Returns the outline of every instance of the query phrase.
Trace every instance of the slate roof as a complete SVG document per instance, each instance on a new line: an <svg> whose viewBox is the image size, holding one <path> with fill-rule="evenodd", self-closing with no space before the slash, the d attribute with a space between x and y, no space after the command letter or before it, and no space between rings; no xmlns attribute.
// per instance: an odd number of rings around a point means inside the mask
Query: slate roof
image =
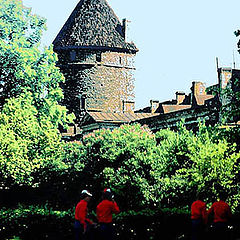
<svg viewBox="0 0 240 240"><path fill-rule="evenodd" d="M198 106L199 105L204 105L206 100L208 100L214 98L214 95L196 95L195 98Z"/></svg>
<svg viewBox="0 0 240 240"><path fill-rule="evenodd" d="M81 126L86 125L90 123L96 122L99 123L97 122L119 123L123 124L124 123L129 123L133 121L158 115L160 114L148 113L133 113L129 112L123 113L102 112L92 112L88 111L85 116L83 120Z"/></svg>
<svg viewBox="0 0 240 240"><path fill-rule="evenodd" d="M134 43L127 43L124 38L123 27L119 20L112 9L108 4L106 0L80 0L65 24L55 39L53 43L55 49L76 48L88 48L108 50L115 49L115 51L134 52L134 53L138 51Z"/></svg>
<svg viewBox="0 0 240 240"><path fill-rule="evenodd" d="M189 105L162 105L163 111L164 114L172 112L180 111L181 110L189 109L193 106Z"/></svg>

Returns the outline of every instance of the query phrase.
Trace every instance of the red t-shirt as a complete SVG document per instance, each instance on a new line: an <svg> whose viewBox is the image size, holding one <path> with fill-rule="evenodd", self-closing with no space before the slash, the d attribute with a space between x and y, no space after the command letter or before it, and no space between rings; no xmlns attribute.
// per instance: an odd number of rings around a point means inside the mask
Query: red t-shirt
<svg viewBox="0 0 240 240"><path fill-rule="evenodd" d="M205 224L207 221L207 216L206 205L203 201L199 200L198 200L194 202L193 203L191 207L191 219L195 220L202 219Z"/></svg>
<svg viewBox="0 0 240 240"><path fill-rule="evenodd" d="M92 221L90 219L86 218L88 210L87 205L88 204L85 200L81 200L77 205L75 209L75 219L79 221L80 221L81 224L83 224L85 230L86 228L86 222L90 222L88 223L92 224Z"/></svg>
<svg viewBox="0 0 240 240"><path fill-rule="evenodd" d="M214 213L214 222L227 222L231 217L232 216L230 208L228 204L221 200L217 202L214 202L211 207L208 211L208 214Z"/></svg>
<svg viewBox="0 0 240 240"><path fill-rule="evenodd" d="M107 200L103 200L103 201L99 203L96 209L97 217L98 221L101 223L111 223L112 221L112 215L113 213L118 214L120 211L118 206L116 202L111 201Z"/></svg>

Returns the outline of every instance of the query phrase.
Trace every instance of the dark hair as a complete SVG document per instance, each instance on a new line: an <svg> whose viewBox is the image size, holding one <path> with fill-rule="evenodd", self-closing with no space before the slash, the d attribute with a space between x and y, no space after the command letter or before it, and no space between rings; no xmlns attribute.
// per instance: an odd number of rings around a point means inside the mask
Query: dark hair
<svg viewBox="0 0 240 240"><path fill-rule="evenodd" d="M199 190L196 194L196 198L199 200L203 200L204 198L204 192L200 191Z"/></svg>
<svg viewBox="0 0 240 240"><path fill-rule="evenodd" d="M87 197L88 195L85 193L81 193L80 198L81 200Z"/></svg>
<svg viewBox="0 0 240 240"><path fill-rule="evenodd" d="M224 191L220 191L218 195L220 199L221 200L225 201L227 198L228 197L226 192Z"/></svg>
<svg viewBox="0 0 240 240"><path fill-rule="evenodd" d="M110 200L111 202L113 195L111 192L107 192L107 191L103 193L102 198L104 200Z"/></svg>

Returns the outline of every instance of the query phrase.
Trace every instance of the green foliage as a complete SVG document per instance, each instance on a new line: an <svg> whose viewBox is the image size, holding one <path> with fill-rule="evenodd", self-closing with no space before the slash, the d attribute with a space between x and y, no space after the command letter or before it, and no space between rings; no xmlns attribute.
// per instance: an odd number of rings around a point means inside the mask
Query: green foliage
<svg viewBox="0 0 240 240"><path fill-rule="evenodd" d="M236 37L239 37L240 35L240 30L236 30L234 33ZM240 42L239 40L237 44L238 48L238 52L240 49Z"/></svg>
<svg viewBox="0 0 240 240"><path fill-rule="evenodd" d="M61 160L61 148L60 135L58 131L59 125L65 126L73 120L73 116L67 114L66 108L58 104L64 96L59 84L65 80L56 65L57 57L53 51L52 47L40 51L40 41L43 31L46 27L44 19L31 13L31 9L23 7L21 1L11 0L0 0L0 107L1 111L0 116L0 149L1 153L0 160L0 181L6 188L15 184L22 185L28 185L37 184L47 178L51 171L60 172L68 167Z"/></svg>
<svg viewBox="0 0 240 240"><path fill-rule="evenodd" d="M222 121L225 123L231 123L236 122L240 120L240 112L239 108L240 100L240 79L237 77L235 77L233 76L228 83L225 89L222 90L222 94L223 102L221 113L222 113Z"/></svg>
<svg viewBox="0 0 240 240"><path fill-rule="evenodd" d="M74 117L70 116L67 116L65 107L58 105L58 103L63 97L62 91L58 84L64 81L64 77L56 66L57 57L52 48L45 48L42 53L39 49L42 32L46 27L44 19L36 15L31 14L31 10L22 6L21 1L11 0L0 0L0 91L0 106L2 108L7 99L19 96L27 91L31 92L34 105L38 111L38 117L39 121L51 121L57 126L59 124L64 125Z"/></svg>
<svg viewBox="0 0 240 240"><path fill-rule="evenodd" d="M33 104L33 98L29 95L23 95L18 98L8 99L0 114L0 172L1 174L0 181L4 183L5 187L14 184L31 184L34 182L33 173L40 169L48 167L51 169L56 169L65 167L59 159L60 153L60 134L51 121L38 122L38 112L36 108Z"/></svg>
<svg viewBox="0 0 240 240"><path fill-rule="evenodd" d="M85 171L89 174L89 178L96 179L103 187L107 185L112 187L118 195L124 197L129 206L128 207L141 205L150 199L151 190L146 188L149 187L148 181L151 181L149 172L154 158L153 149L156 144L154 135L146 128L139 125L124 125L119 128L112 131L108 130L100 130L86 136L83 140L83 144L86 149L85 156L82 157L85 164Z"/></svg>
<svg viewBox="0 0 240 240"><path fill-rule="evenodd" d="M85 181L80 186L87 186L94 192L100 192L100 190L107 186L111 187L121 201L123 209L130 210L146 207L153 209L157 207L173 207L182 208L190 205L195 198L198 191L203 191L205 194L205 198L209 203L215 201L220 191L225 191L229 193L228 200L233 208L235 209L240 200L238 181L239 181L239 164L240 155L236 149L236 144L228 143L225 138L226 134L222 134L222 129L214 128L209 128L202 124L199 125L199 130L196 134L186 129L182 122L179 126L178 131L164 130L159 131L155 135L150 132L148 128L137 125L124 125L119 128L112 131L103 129L94 132L84 137L83 142L77 142L66 145L68 150L64 161L78 178ZM72 180L74 182L74 174Z"/></svg>
<svg viewBox="0 0 240 240"><path fill-rule="evenodd" d="M73 217L74 210L70 209L66 211L61 211L55 210L48 205L30 206L19 205L15 208L9 209L6 208L0 209L0 219L1 223L0 228L1 239L9 240L12 239L21 239L28 240L32 239L36 240L45 239L59 239L61 240L74 238L73 223ZM162 236L168 233L169 239L175 239L174 236L178 235L179 230L184 231L188 228L189 213L166 209L159 209L158 213L146 209L141 211L134 211L122 212L113 220L117 222L115 226L116 238L117 240L126 239L132 240L141 238L142 239L158 239ZM172 228L171 222L175 226L179 226L179 228ZM100 239L97 235L96 239Z"/></svg>
<svg viewBox="0 0 240 240"><path fill-rule="evenodd" d="M211 133L215 133L204 126L200 125L199 133L194 134L181 126L178 132L173 132L169 130L165 130L157 133L157 136L166 136L160 140L159 147L159 162L156 164L154 174L156 181L155 189L159 194L159 200L162 199L164 204L176 206L176 204L180 206L189 205L194 199L198 191L204 191L206 200L209 202L215 201L220 191L225 191L229 193L229 197L228 200L234 209L240 201L239 188L237 182L239 178L239 168L238 163L240 156L240 154L236 152L235 145L228 144L224 139L216 140L216 137ZM217 134L218 130L214 132Z"/></svg>
<svg viewBox="0 0 240 240"><path fill-rule="evenodd" d="M73 141L75 142L70 142L62 143L62 160L66 165L68 167L68 171L81 172L82 172L84 168L84 164L82 160L83 155L84 157L85 151L85 150L82 143L78 141Z"/></svg>
<svg viewBox="0 0 240 240"><path fill-rule="evenodd" d="M240 120L240 112L239 108L240 100L240 80L238 76L233 76L228 83L226 88L222 92L226 101L227 102L223 104L222 109L222 113L224 122L236 122ZM235 36L239 38L240 34L240 30L237 30L234 32ZM239 53L240 51L240 41L239 39L237 44L238 50Z"/></svg>
<svg viewBox="0 0 240 240"><path fill-rule="evenodd" d="M67 216L71 216L73 213L73 209L69 209L68 211L63 211L55 210L51 207L46 204L42 206L36 205L37 206L33 205L27 206L19 204L16 208L12 208L10 209L4 208L0 209L0 215L1 223L3 223L7 221L10 222L14 220L16 220L15 221L19 219L28 217L30 215L52 216L56 216L57 218L61 218Z"/></svg>
<svg viewBox="0 0 240 240"><path fill-rule="evenodd" d="M25 239L23 240L32 239L55 239L57 236L57 239L69 239L73 238L72 229L72 221L73 209L69 209L68 211L63 211L55 210L46 204L42 206L40 205L29 205L31 206L19 205L14 208L4 208L0 209L0 222L1 220L0 229L1 239L7 239L5 240L16 239ZM55 233L52 237L51 232Z"/></svg>
<svg viewBox="0 0 240 240"><path fill-rule="evenodd" d="M206 202L210 204L215 201L221 191L228 192L228 201L233 211L237 213L240 200L239 177L239 163L240 155L236 148L236 144L227 142L226 137L229 133L222 129L206 127L203 123L199 125L199 130L195 133L186 129L182 122L176 132L168 129L159 131L155 134L151 133L148 128L137 125L124 125L112 131L103 129L94 132L86 136L80 141L65 143L58 141L48 132L52 138L42 145L38 142L39 156L44 156L40 161L40 166L29 170L30 176L34 176L32 181L24 180L27 182L36 181L35 176L37 176L49 191L57 203L50 206L59 206L63 209L73 207L78 199L80 191L84 188L88 188L93 192L94 196L90 207L94 208L103 188L110 187L114 192L118 203L123 212L114 219L121 224L119 230L125 237L124 232L134 240L134 234L146 234L146 240L157 235L157 230L161 227L161 232L173 221L177 222L189 219L189 207L199 191L204 192ZM5 222L14 215L14 222L25 222L32 218L31 212L39 215L34 221L39 223L39 217L42 213L41 219L46 219L46 213L51 220L57 222L70 217L73 212L55 212L49 206L39 211L35 209L30 210L22 209L18 219L18 210L14 210L10 215L2 214ZM18 104L22 105L19 109L34 122L31 129L39 129L38 121L31 119L37 111L24 97L12 106L6 107L7 111L17 108ZM0 123L0 127L7 126L14 126L15 119L20 119L20 111L14 111L11 117L0 117L0 120L5 119L4 125ZM34 134L37 134L37 140L42 138L41 131L46 128L40 127L40 131L27 133L29 138L35 139ZM28 125L27 121L19 126L19 135L25 140L23 128ZM16 166L14 173L18 180L22 174ZM144 227L139 223L144 219L149 223ZM61 195L64 202L70 204L65 206L59 202ZM13 167L17 158L12 153ZM177 229L174 236L180 233L182 229ZM51 153L49 159L45 162L46 155ZM26 149L31 149L30 139ZM45 151L46 146L50 145L50 141L53 145ZM26 164L21 157L22 162L15 165ZM32 221L25 224L32 227ZM28 111L33 111L29 115ZM33 159L37 159L34 155Z"/></svg>

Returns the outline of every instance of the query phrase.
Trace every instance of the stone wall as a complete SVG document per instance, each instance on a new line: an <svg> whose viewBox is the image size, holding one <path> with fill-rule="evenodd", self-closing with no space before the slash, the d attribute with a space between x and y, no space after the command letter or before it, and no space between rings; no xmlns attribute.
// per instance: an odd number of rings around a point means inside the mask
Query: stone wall
<svg viewBox="0 0 240 240"><path fill-rule="evenodd" d="M149 118L147 118L135 121L136 122L140 123L142 125L146 125L152 130L150 131L156 132L162 129L166 129L168 128L173 130L177 129L177 125L180 121L184 120L185 122L185 126L189 129L195 130L199 127L198 126L199 119L202 123L203 121L207 124L205 125L215 125L219 120L219 106L215 105L216 106L205 106L207 105L196 108L184 110L165 114L161 114L157 116Z"/></svg>
<svg viewBox="0 0 240 240"><path fill-rule="evenodd" d="M66 81L62 86L64 93L64 100L63 104L80 119L85 110L109 111L112 112L123 112L123 101L134 101L134 77L133 73L135 69L134 66L134 54L114 52L107 52L83 50L76 50L72 49L58 52L59 60L58 64L65 77Z"/></svg>

